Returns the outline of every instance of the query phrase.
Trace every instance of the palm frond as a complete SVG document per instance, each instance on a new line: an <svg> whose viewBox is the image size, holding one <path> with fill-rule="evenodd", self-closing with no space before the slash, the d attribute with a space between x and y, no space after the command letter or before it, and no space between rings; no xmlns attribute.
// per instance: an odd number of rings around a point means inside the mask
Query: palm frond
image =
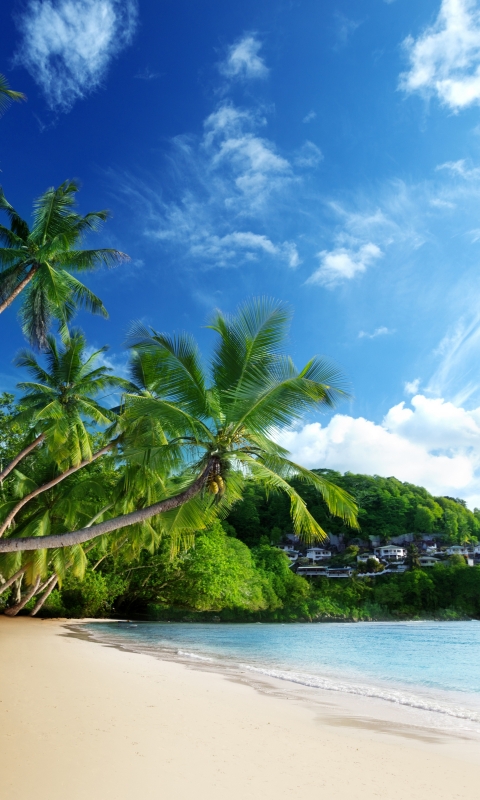
<svg viewBox="0 0 480 800"><path fill-rule="evenodd" d="M21 92L15 91L10 89L8 82L4 75L0 73L0 113L2 113L11 102L18 102L26 100L26 96Z"/></svg>
<svg viewBox="0 0 480 800"><path fill-rule="evenodd" d="M130 260L128 255L120 251L110 248L102 248L93 250L72 250L62 253L55 259L62 268L72 270L76 272L90 271L98 267L103 266L111 268Z"/></svg>
<svg viewBox="0 0 480 800"><path fill-rule="evenodd" d="M292 486L280 475L273 469L268 467L265 463L257 460L248 455L238 453L238 460L247 467L252 477L263 486L267 494L273 492L283 492L290 498L291 515L295 533L308 545L318 541L324 541L328 535L310 513L305 502Z"/></svg>
<svg viewBox="0 0 480 800"><path fill-rule="evenodd" d="M31 235L32 240L39 245L44 245L49 239L61 234L76 203L75 195L79 190L79 186L73 181L67 180L56 189L51 187L34 201L34 224Z"/></svg>
<svg viewBox="0 0 480 800"><path fill-rule="evenodd" d="M13 233L17 235L25 242L27 241L30 233L29 226L22 218L7 200L1 186L0 188L0 209L6 213L10 221L11 229Z"/></svg>
<svg viewBox="0 0 480 800"><path fill-rule="evenodd" d="M284 304L265 298L259 298L247 303L239 309L236 315L231 317L218 312L208 327L217 332L221 339L215 350L213 358L213 377L219 391L235 392L235 388L242 389L244 379L251 369L267 369L274 360L277 355L281 353L291 316L290 312Z"/></svg>
<svg viewBox="0 0 480 800"><path fill-rule="evenodd" d="M264 464L289 481L295 478L309 485L318 490L331 514L340 518L352 528L359 529L357 516L358 512L358 506L355 500L343 489L327 479L323 476L313 472L285 458L272 455L261 460Z"/></svg>
<svg viewBox="0 0 480 800"><path fill-rule="evenodd" d="M16 264L8 268L3 269L0 273L0 302L4 302L12 294L19 284L26 276L26 270L24 264Z"/></svg>
<svg viewBox="0 0 480 800"><path fill-rule="evenodd" d="M210 415L210 411L206 391L206 381L198 347L193 337L186 334L181 334L173 337L153 331L148 331L141 323L136 323L131 329L127 340L128 346L135 348L137 352L137 359L141 359L146 352L149 368L155 366L157 373L155 391L158 396L181 404L190 413L202 418Z"/></svg>
<svg viewBox="0 0 480 800"><path fill-rule="evenodd" d="M91 313L99 315L108 319L108 313L100 299L90 290L83 284L67 272L62 272L62 278L70 293L72 303L75 308L80 307L84 308Z"/></svg>

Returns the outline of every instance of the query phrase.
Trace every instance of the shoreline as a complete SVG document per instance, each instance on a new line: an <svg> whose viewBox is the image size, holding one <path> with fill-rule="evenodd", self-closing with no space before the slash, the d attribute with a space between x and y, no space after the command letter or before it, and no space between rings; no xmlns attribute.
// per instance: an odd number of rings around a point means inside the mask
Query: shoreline
<svg viewBox="0 0 480 800"><path fill-rule="evenodd" d="M304 792L320 798L365 800L377 796L385 800L472 800L478 797L476 770L466 767L480 764L478 740L376 718L375 705L370 698L361 707L349 697L333 702L331 695L313 703L311 692L285 692L285 682L257 678L254 685L217 672L89 641L78 635L78 622L0 618L2 678L0 696L2 786L10 800L26 800L32 793L41 800L98 800L129 800L133 797L225 800L301 798Z"/></svg>
<svg viewBox="0 0 480 800"><path fill-rule="evenodd" d="M399 725L405 730L428 732L437 735L455 736L480 743L480 703L477 699L477 710L457 705L463 699L455 692L427 690L411 686L395 687L385 682L362 679L362 683L354 682L347 676L337 676L334 682L331 676L294 672L290 669L249 663L247 658L239 661L231 656L216 656L203 652L190 652L187 644L152 644L122 637L120 627L119 634L104 630L98 635L94 623L108 622L104 620L91 620L90 624L78 622L65 626L73 636L116 648L121 651L148 655L159 660L182 664L188 668L215 673L268 694L274 693L279 697L287 696L299 703L321 708L325 703L336 707L339 713L356 714L357 725L362 719L367 726L373 722L389 726ZM139 623L133 622L128 625L137 628ZM153 625L167 623L149 623Z"/></svg>

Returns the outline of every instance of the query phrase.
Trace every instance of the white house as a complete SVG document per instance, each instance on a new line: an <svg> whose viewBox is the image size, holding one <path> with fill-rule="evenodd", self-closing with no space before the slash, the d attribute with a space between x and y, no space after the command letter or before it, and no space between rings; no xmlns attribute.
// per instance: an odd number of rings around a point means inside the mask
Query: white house
<svg viewBox="0 0 480 800"><path fill-rule="evenodd" d="M290 561L292 563L296 562L299 557L300 553L294 549L291 548L287 546L283 546L279 548L279 549L286 554Z"/></svg>
<svg viewBox="0 0 480 800"><path fill-rule="evenodd" d="M453 545L448 548L445 551L447 555L460 555L464 556L468 555L468 549L465 547L458 545Z"/></svg>
<svg viewBox="0 0 480 800"><path fill-rule="evenodd" d="M327 576L328 570L327 566L321 566L312 564L308 565L299 566L296 571L298 575L302 576L317 577Z"/></svg>
<svg viewBox="0 0 480 800"><path fill-rule="evenodd" d="M409 568L405 563L401 562L391 562L386 568L382 574L389 573L398 574L406 572Z"/></svg>
<svg viewBox="0 0 480 800"><path fill-rule="evenodd" d="M350 578L353 573L353 569L350 567L339 567L335 568L329 568L326 574L327 578Z"/></svg>
<svg viewBox="0 0 480 800"><path fill-rule="evenodd" d="M365 553L357 555L357 563L367 563L367 561L371 559L379 563L379 558L375 555L371 553Z"/></svg>
<svg viewBox="0 0 480 800"><path fill-rule="evenodd" d="M331 551L318 547L308 549L306 554L307 558L314 562L320 561L328 559L332 557Z"/></svg>
<svg viewBox="0 0 480 800"><path fill-rule="evenodd" d="M374 551L375 555L380 559L388 559L399 560L405 558L407 554L407 550L401 546L393 545L386 545L384 546L376 547Z"/></svg>
<svg viewBox="0 0 480 800"><path fill-rule="evenodd" d="M429 567L434 566L439 563L438 559L435 558L429 555L424 555L426 556L420 556L418 560L420 566L425 567Z"/></svg>

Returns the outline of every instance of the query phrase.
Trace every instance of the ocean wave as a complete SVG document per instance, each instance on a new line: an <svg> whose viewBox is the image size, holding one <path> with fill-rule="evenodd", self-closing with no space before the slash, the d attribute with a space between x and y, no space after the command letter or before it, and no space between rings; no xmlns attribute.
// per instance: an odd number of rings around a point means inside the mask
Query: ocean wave
<svg viewBox="0 0 480 800"><path fill-rule="evenodd" d="M195 653L190 652L181 650L176 650L177 654L183 656L202 661L211 662L215 661L214 660L214 659L204 656L199 655Z"/></svg>
<svg viewBox="0 0 480 800"><path fill-rule="evenodd" d="M308 687L380 699L385 701L426 711L447 715L459 719L474 722L480 722L480 713L462 707L450 706L445 703L440 703L430 698L409 694L402 691L380 687L334 681L327 678L305 674L289 672L267 667L256 667L252 665L241 663L241 668L257 673Z"/></svg>

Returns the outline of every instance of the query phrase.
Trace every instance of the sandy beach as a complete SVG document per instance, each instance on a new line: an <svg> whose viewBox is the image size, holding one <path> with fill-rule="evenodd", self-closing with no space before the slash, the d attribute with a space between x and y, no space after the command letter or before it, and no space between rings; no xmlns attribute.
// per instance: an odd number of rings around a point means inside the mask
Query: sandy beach
<svg viewBox="0 0 480 800"><path fill-rule="evenodd" d="M1 681L0 690L1 769L0 800L120 800L166 798L224 800L301 798L409 800L478 799L480 748L475 741L431 733L403 725L385 724L358 714L358 708L349 709L349 697L321 712L318 706L259 690L217 674L98 644L75 636L59 621L0 618Z"/></svg>

